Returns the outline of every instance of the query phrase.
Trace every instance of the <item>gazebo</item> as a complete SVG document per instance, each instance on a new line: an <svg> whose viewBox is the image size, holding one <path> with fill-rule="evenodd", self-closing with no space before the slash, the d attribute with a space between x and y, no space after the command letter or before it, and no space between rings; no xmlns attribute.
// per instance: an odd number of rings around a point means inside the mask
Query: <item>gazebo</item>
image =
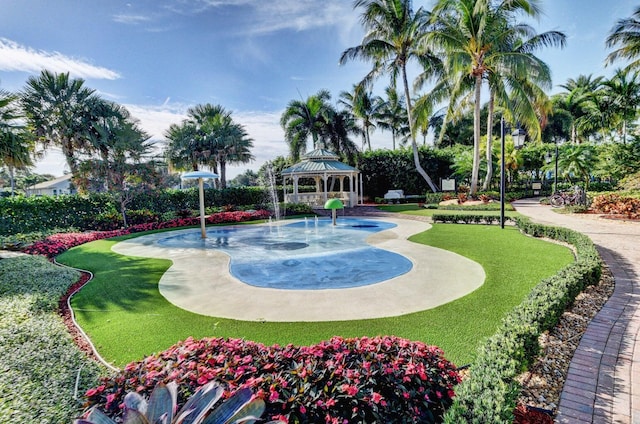
<svg viewBox="0 0 640 424"><path fill-rule="evenodd" d="M303 155L301 162L297 163L281 172L285 184L288 178L293 181L293 193L285 195L285 201L291 203L305 203L316 208L322 208L326 201L331 198L336 198L341 200L345 207L352 207L362 202L362 182L359 170L339 161L339 156L330 151L323 149L316 149ZM301 179L314 179L316 191L299 193L299 181Z"/></svg>

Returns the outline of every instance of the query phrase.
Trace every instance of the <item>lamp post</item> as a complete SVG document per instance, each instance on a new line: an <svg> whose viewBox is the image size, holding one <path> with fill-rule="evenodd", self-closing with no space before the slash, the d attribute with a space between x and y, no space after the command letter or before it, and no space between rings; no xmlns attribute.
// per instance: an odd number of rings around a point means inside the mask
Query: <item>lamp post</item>
<svg viewBox="0 0 640 424"><path fill-rule="evenodd" d="M502 229L504 229L505 217L505 122L504 115L501 119L501 152L500 187L500 225ZM526 132L520 128L516 128L511 135L514 142L514 149L520 149L524 144L526 136Z"/></svg>
<svg viewBox="0 0 640 424"><path fill-rule="evenodd" d="M558 176L558 143L556 139L555 142L555 161L554 180L554 186L553 193L555 193L559 190L557 190Z"/></svg>

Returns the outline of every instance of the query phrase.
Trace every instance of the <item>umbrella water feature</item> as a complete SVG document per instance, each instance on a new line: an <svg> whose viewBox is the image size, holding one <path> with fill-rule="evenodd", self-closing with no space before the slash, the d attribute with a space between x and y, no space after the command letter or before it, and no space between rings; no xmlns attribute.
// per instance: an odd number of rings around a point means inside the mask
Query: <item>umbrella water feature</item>
<svg viewBox="0 0 640 424"><path fill-rule="evenodd" d="M204 239L206 238L205 220L204 195L204 179L214 179L219 178L219 175L211 172L205 171L193 171L182 174L181 178L186 179L198 179L199 193L199 206L200 212L201 234L201 238Z"/></svg>
<svg viewBox="0 0 640 424"><path fill-rule="evenodd" d="M338 209L342 209L345 207L340 199L333 198L326 201L324 205L324 209L328 209L332 210L332 222L335 227L337 224L337 215L336 210Z"/></svg>

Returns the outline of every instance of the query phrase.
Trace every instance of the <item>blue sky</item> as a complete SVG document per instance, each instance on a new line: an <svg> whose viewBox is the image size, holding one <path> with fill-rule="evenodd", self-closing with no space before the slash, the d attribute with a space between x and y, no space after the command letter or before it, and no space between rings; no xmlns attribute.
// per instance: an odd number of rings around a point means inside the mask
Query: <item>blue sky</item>
<svg viewBox="0 0 640 424"><path fill-rule="evenodd" d="M354 11L350 0L5 0L0 0L0 89L19 92L29 76L38 74L44 68L82 78L105 98L125 105L155 140L163 141L163 133L171 123L177 123L184 119L187 107L202 103L219 104L231 111L235 120L244 125L254 141L255 162L229 169L229 179L249 168L256 170L266 161L288 153L278 118L290 100L308 97L322 89L329 89L335 102L341 90L348 90L365 75L369 66L358 61L339 67L338 60L343 50L359 43L363 34L359 22L359 11ZM603 42L617 19L629 17L638 3L633 0L570 0L542 0L543 18L533 24L538 31L559 30L568 34L568 46L563 50L548 50L538 54L551 66L555 86L581 74L611 75L615 67L603 68L607 51ZM37 164L36 172L61 175L65 169L64 159L54 148ZM372 138L374 147L391 147L390 133L375 132ZM414 0L414 7L431 7L432 0ZM380 92L388 81L384 79L379 82Z"/></svg>

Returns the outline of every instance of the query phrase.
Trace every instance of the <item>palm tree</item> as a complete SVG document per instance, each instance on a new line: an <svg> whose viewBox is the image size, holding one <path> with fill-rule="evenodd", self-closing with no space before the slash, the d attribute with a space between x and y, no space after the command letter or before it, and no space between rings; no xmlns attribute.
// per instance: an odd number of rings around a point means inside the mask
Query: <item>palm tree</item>
<svg viewBox="0 0 640 424"><path fill-rule="evenodd" d="M202 157L202 150L199 145L199 140L197 134L197 128L195 124L186 120L179 124L172 124L165 133L164 136L169 141L163 153L171 168L176 169L189 169L195 171L199 170L199 165L203 162Z"/></svg>
<svg viewBox="0 0 640 424"><path fill-rule="evenodd" d="M371 151L370 131L376 128L374 122L384 101L378 96L373 96L370 90L366 90L362 85L354 85L351 92L343 91L339 94L340 98L338 102L342 106L357 119L360 121L362 135L363 137L363 150L365 146Z"/></svg>
<svg viewBox="0 0 640 424"><path fill-rule="evenodd" d="M349 135L352 134L356 135L361 134L361 130L358 126L353 115L346 110L332 113L331 119L327 124L320 136L320 138L325 146L329 147L334 152L343 157L349 164L355 164L355 158L358 152L356 144L350 139Z"/></svg>
<svg viewBox="0 0 640 424"><path fill-rule="evenodd" d="M560 154L558 160L559 171L567 180L571 181L571 176L577 176L585 181L586 187L588 187L589 180L591 171L597 166L598 159L594 145L588 144L580 144L578 145L565 145Z"/></svg>
<svg viewBox="0 0 640 424"><path fill-rule="evenodd" d="M321 90L316 94L308 97L306 101L292 100L287 106L281 117L280 123L284 130L286 142L288 143L291 156L294 161L298 161L302 152L306 152L308 138L311 136L313 143L313 148L315 149L320 147L318 143L320 134L326 129L327 123L331 121L331 117L335 112L329 102L331 96L327 90Z"/></svg>
<svg viewBox="0 0 640 424"><path fill-rule="evenodd" d="M532 82L540 83L550 79L547 65L532 54L535 48L551 45L564 45L565 36L561 33L553 32L537 34L527 25L514 23L515 15L522 14L535 18L539 16L540 12L537 0L505 1L496 3L488 0L440 0L435 7L433 13L434 30L427 35L425 42L443 56L444 67L450 93L450 109L472 90L474 110L474 137L473 168L470 191L471 196L476 193L479 179L480 159L480 125L481 94L484 81L488 81L491 93L489 117L493 115L494 101L504 104L516 120L530 125L535 129L538 117L533 106L537 101L536 97L540 92ZM488 132L494 126L489 121ZM492 150L488 145L487 158Z"/></svg>
<svg viewBox="0 0 640 424"><path fill-rule="evenodd" d="M15 192L15 175L14 173L16 169L25 169L33 164L30 155L32 150L31 139L29 134L26 129L20 122L21 117L16 108L17 97L1 90L0 91L0 163L7 168L10 180L11 194L13 196Z"/></svg>
<svg viewBox="0 0 640 424"><path fill-rule="evenodd" d="M579 75L577 79L568 79L566 83L559 86L566 90L554 99L554 107L567 113L572 119L570 133L570 141L574 144L581 142L584 138L595 131L595 127L591 124L592 118L587 111L593 102L594 97L598 96L603 85L603 77L599 77L593 78L592 75Z"/></svg>
<svg viewBox="0 0 640 424"><path fill-rule="evenodd" d="M394 151L396 148L396 142L400 137L400 143L404 144L408 138L409 131L407 111L403 97L398 94L394 86L389 86L385 89L386 99L380 108L377 123L380 129L391 131L392 137L392 146Z"/></svg>
<svg viewBox="0 0 640 424"><path fill-rule="evenodd" d="M21 94L22 106L28 122L45 148L51 144L60 146L73 176L78 173L77 151L85 148L87 140L87 134L86 109L89 102L95 97L94 90L85 87L83 79L70 79L68 73L55 74L44 69L38 77L33 76L28 79L25 88Z"/></svg>
<svg viewBox="0 0 640 424"><path fill-rule="evenodd" d="M620 59L628 60L630 61L626 68L632 70L640 69L640 6L636 8L631 17L618 20L612 29L610 34L605 41L608 48L616 48L607 57L607 63L610 64Z"/></svg>
<svg viewBox="0 0 640 424"><path fill-rule="evenodd" d="M640 71L632 72L628 70L624 70L618 69L612 78L604 82L605 90L605 96L608 98L614 112L619 118L622 124L622 134L623 144L626 144L627 139L628 125L634 121L638 115L638 107L640 104Z"/></svg>
<svg viewBox="0 0 640 424"><path fill-rule="evenodd" d="M416 169L425 180L434 193L438 190L420 163L412 116L412 107L407 74L407 64L414 59L426 69L437 69L439 61L423 50L419 49L421 39L429 30L429 13L421 8L414 12L410 0L355 0L354 8L362 7L364 10L361 16L361 21L365 29L366 33L360 45L349 48L343 52L340 58L341 65L352 59L362 59L372 62L372 69L364 78L360 85L368 86L380 75L384 73L390 74L394 86L398 75L402 79L413 152L414 162Z"/></svg>

